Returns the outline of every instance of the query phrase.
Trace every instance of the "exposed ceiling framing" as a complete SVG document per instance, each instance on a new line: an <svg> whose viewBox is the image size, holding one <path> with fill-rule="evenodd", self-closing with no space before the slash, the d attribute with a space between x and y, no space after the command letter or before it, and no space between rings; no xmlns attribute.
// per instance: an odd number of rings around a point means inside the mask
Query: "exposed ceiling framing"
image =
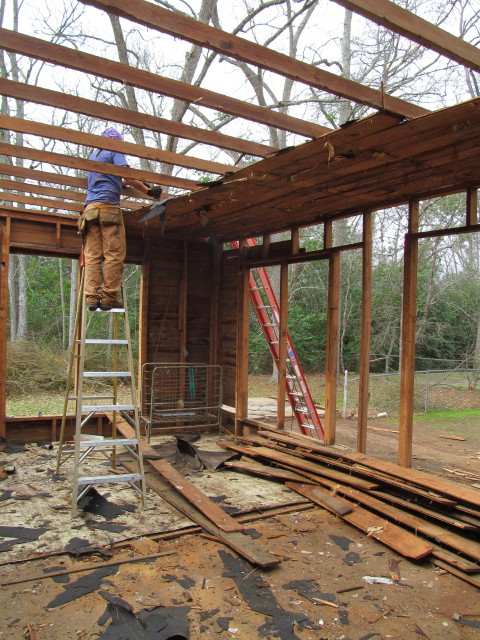
<svg viewBox="0 0 480 640"><path fill-rule="evenodd" d="M30 120L0 116L0 127L21 133L93 148L101 146L134 156L212 175L213 187L199 187L196 181L171 175L108 165L69 155L0 143L0 154L29 161L30 168L1 163L1 175L84 189L86 179L77 177L79 171L93 170L138 179L189 192L168 202L169 233L215 234L221 239L235 239L345 215L367 208L387 206L407 201L415 192L426 196L459 189L478 183L478 168L471 143L477 135L478 101L433 115L423 108L339 76L143 0L79 0L86 4L227 56L321 90L374 108L383 113L338 131L224 95L97 56L49 42L0 28L1 47L11 52L206 107L240 118L291 132L314 140L284 153L266 145L75 96L0 78L0 95L165 134L264 160L244 168L227 164L110 139ZM473 70L480 70L480 50L386 0L334 0L338 3ZM1 180L1 200L36 205L63 211L78 211L83 194L48 186L34 186L21 181ZM76 171L76 177L33 169L39 162ZM437 157L442 148L443 160L440 168ZM469 118L462 126L459 118ZM132 201L124 206L137 207ZM466 164L457 163L461 156Z"/></svg>

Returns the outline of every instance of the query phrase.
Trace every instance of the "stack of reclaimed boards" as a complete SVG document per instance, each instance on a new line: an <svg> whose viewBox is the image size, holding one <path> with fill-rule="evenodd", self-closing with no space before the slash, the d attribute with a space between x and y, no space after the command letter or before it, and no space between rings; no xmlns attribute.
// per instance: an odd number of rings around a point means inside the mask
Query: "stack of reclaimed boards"
<svg viewBox="0 0 480 640"><path fill-rule="evenodd" d="M219 442L222 447L243 455L242 460L225 463L228 467L284 481L288 487L330 511L407 558L418 560L429 557L434 564L480 588L480 566L480 491L456 483L358 453L339 453L337 449L325 446L305 436L263 425L256 435L237 438L235 442Z"/></svg>

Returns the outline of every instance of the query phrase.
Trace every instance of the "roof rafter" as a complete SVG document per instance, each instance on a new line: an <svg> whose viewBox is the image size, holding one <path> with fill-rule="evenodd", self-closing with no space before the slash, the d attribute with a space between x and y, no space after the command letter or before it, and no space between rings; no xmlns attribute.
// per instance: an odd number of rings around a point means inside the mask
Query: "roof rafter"
<svg viewBox="0 0 480 640"><path fill-rule="evenodd" d="M68 129L61 127L10 116L0 115L0 128L23 133L72 143L94 148L106 149L138 157L217 174L239 170L233 166L209 161L172 152L148 147L101 136Z"/></svg>
<svg viewBox="0 0 480 640"><path fill-rule="evenodd" d="M204 89L100 57L5 29L0 27L0 37L1 47L7 51L43 60L49 63L84 72L148 91L194 103L198 106L202 106L277 128L314 138L332 130L297 118Z"/></svg>
<svg viewBox="0 0 480 640"><path fill-rule="evenodd" d="M226 56L249 63L291 79L354 101L382 110L386 109L394 113L409 117L417 117L428 112L425 109L348 79L341 77L289 56L207 25L194 19L143 0L79 0L85 4L90 5L170 35L178 37Z"/></svg>
<svg viewBox="0 0 480 640"><path fill-rule="evenodd" d="M463 65L480 73L480 49L470 44L403 8L388 0L332 0L338 4L396 33L406 37Z"/></svg>
<svg viewBox="0 0 480 640"><path fill-rule="evenodd" d="M61 109L131 126L167 134L240 153L263 157L277 150L276 147L261 144L178 122L110 105L52 90L0 78L0 95Z"/></svg>
<svg viewBox="0 0 480 640"><path fill-rule="evenodd" d="M192 180L146 171L124 167L120 167L112 164L85 159L41 150L4 143L0 143L0 154L8 156L33 160L40 162L45 162L52 165L58 165L86 171L93 171L99 173L119 176L125 178L131 178L187 190L197 189L197 183Z"/></svg>

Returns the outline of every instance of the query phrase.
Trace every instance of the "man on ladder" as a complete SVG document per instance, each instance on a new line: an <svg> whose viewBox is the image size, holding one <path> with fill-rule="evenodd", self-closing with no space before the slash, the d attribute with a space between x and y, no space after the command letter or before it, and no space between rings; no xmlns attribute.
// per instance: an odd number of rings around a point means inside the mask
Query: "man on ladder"
<svg viewBox="0 0 480 640"><path fill-rule="evenodd" d="M79 221L79 228L84 238L85 280L85 294L88 310L93 311L99 310L106 311L121 307L118 296L123 274L126 246L125 232L120 203L122 185L126 184L155 199L159 199L162 192L161 186L149 187L138 180L93 172L88 172L88 189L84 210ZM88 159L120 166L128 166L125 154L98 148ZM112 126L103 131L102 136L123 140L122 135Z"/></svg>

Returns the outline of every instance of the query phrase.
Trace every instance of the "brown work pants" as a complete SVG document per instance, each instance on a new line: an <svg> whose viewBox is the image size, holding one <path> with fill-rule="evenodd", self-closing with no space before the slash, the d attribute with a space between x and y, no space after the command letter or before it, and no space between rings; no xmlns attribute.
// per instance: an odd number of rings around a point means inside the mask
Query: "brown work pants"
<svg viewBox="0 0 480 640"><path fill-rule="evenodd" d="M86 219L85 251L85 294L87 303L94 303L100 300L109 303L117 300L123 274L126 246L125 230L120 207L101 203L91 203L85 208L84 215Z"/></svg>

